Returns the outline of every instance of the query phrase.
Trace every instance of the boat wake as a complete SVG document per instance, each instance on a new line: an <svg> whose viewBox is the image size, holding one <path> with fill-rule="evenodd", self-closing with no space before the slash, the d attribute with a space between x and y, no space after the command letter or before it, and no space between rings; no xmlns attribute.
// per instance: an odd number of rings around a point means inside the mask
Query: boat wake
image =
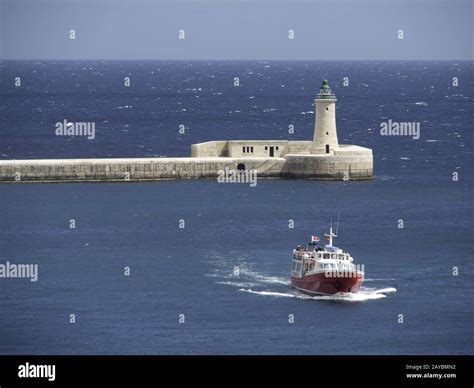
<svg viewBox="0 0 474 388"><path fill-rule="evenodd" d="M260 283L271 284L275 284L290 285L290 280L284 277L268 276L261 274L262 273L252 271L245 268L240 268L239 272L239 276L243 278L248 278Z"/></svg>
<svg viewBox="0 0 474 388"><path fill-rule="evenodd" d="M262 291L253 290L249 288L242 288L238 291L266 296L277 297L295 298L297 299L316 300L336 301L349 302L358 302L370 300L374 300L384 298L389 294L397 291L394 287L389 287L380 289L368 288L362 286L358 293L339 293L331 295L312 296L300 293L295 290L290 290L286 292Z"/></svg>
<svg viewBox="0 0 474 388"><path fill-rule="evenodd" d="M217 281L216 284L226 285L230 286L239 287L253 287L258 285L256 283L248 282L229 281L228 281Z"/></svg>
<svg viewBox="0 0 474 388"><path fill-rule="evenodd" d="M289 279L285 277L272 276L268 276L258 272L250 270L245 264L240 266L229 272L229 269L225 270L217 270L213 273L207 274L206 276L221 279L215 283L218 284L229 285L231 286L242 287L261 286L266 284L285 285L285 286L290 285ZM235 270L237 268L237 273Z"/></svg>

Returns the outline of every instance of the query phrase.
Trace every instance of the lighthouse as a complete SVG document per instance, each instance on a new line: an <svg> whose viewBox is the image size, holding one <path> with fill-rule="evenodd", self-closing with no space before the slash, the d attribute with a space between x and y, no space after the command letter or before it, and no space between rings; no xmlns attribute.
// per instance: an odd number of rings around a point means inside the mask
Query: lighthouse
<svg viewBox="0 0 474 388"><path fill-rule="evenodd" d="M333 155L335 150L339 148L336 125L336 96L332 93L327 80L323 80L319 93L314 100L315 112L315 127L313 141L311 148L311 154L329 154Z"/></svg>

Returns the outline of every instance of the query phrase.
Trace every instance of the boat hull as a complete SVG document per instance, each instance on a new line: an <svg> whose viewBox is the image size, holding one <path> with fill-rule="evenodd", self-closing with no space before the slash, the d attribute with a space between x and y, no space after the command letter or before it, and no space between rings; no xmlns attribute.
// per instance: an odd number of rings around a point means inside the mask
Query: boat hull
<svg viewBox="0 0 474 388"><path fill-rule="evenodd" d="M354 293L358 292L361 285L363 283L364 277L362 273L352 274L348 276L327 276L326 272L318 273L304 276L301 278L291 276L291 286L296 289L304 293L312 295L331 295L340 292L349 292Z"/></svg>

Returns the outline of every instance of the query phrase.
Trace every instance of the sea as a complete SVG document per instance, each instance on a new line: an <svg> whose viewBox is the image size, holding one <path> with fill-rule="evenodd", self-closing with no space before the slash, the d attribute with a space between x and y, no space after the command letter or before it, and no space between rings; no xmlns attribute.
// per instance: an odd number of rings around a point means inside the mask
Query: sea
<svg viewBox="0 0 474 388"><path fill-rule="evenodd" d="M337 98L337 123L339 142L369 147L374 152L374 179L370 181L336 181L259 179L256 186L207 180L108 183L0 184L0 265L29 264L37 266L37 279L0 277L0 354L246 354L353 355L378 354L472 354L474 350L473 249L473 62L451 61L0 61L0 159L155 157L189 156L191 144L204 141L243 139L312 140L314 125L313 100L323 79L327 79ZM365 280L360 293L310 297L291 289L289 280L293 247L306 244L311 235L322 236L341 215L334 244L351 253L357 263L365 266ZM95 123L95 138L56 136L55 124L64 120ZM381 128L388 121L420 125L419 136L382 135Z"/></svg>

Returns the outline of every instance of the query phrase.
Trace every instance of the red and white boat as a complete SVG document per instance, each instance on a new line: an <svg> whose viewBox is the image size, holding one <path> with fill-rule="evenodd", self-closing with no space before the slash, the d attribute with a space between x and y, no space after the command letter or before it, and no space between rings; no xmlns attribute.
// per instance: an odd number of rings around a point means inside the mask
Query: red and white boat
<svg viewBox="0 0 474 388"><path fill-rule="evenodd" d="M291 286L301 292L311 295L330 295L341 292L357 293L364 279L364 273L363 266L355 265L350 254L337 247L333 246L333 238L338 236L334 233L331 225L329 234L324 235L326 245L318 245L319 237L312 236L311 241L306 247L298 246L293 251L293 255L291 277Z"/></svg>

